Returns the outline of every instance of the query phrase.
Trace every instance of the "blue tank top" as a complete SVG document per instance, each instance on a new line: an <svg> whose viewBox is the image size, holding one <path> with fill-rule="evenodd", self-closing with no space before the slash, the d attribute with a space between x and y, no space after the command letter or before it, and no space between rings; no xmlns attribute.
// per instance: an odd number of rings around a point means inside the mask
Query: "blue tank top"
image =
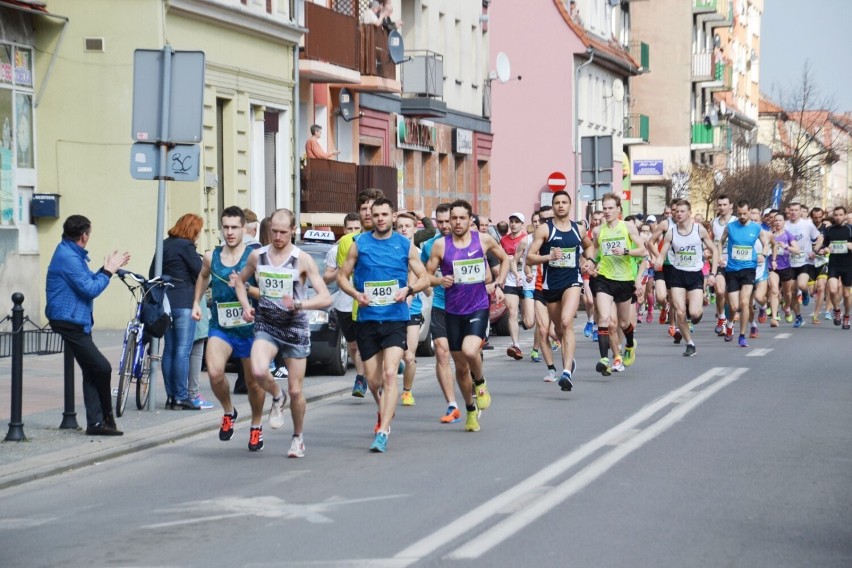
<svg viewBox="0 0 852 568"><path fill-rule="evenodd" d="M445 237L445 251L440 266L443 275L453 275L455 284L445 290L445 308L447 313L457 315L468 315L482 309L488 309L490 302L485 286L486 273L488 269L483 252L478 232L470 232L471 242L467 247L457 248L454 244L452 234Z"/></svg>
<svg viewBox="0 0 852 568"><path fill-rule="evenodd" d="M239 273L243 270L253 249L247 246L238 262L235 266L225 266L222 262L221 257L222 247L218 247L213 250L211 257L211 284L213 305L211 311L210 327L224 331L232 336L242 338L249 338L253 336L253 324L243 321L241 315L242 311L234 289L230 287L229 280L230 274L235 271ZM256 286L256 279L252 276L246 284Z"/></svg>
<svg viewBox="0 0 852 568"><path fill-rule="evenodd" d="M737 271L739 270L757 268L757 252L755 249L755 244L759 239L761 229L760 225L752 221L742 225L737 219L735 221L727 225L728 236L726 249L728 257L726 271Z"/></svg>
<svg viewBox="0 0 852 568"><path fill-rule="evenodd" d="M445 309L445 294L443 286L437 286L433 288L432 307L434 308ZM423 243L421 253L421 260L425 265L429 260L434 243L439 239L444 237L439 233L438 235ZM436 276L440 277L442 273L441 273L440 266L436 272Z"/></svg>
<svg viewBox="0 0 852 568"><path fill-rule="evenodd" d="M582 278L579 268L579 262L582 252L582 242L575 222L570 222L571 227L570 231L561 231L553 223L549 218L547 222L549 236L541 246L539 254L545 256L549 255L554 248L562 249L562 258L558 260L551 260L543 264L543 275L542 290L563 290L574 284L582 283Z"/></svg>
<svg viewBox="0 0 852 568"><path fill-rule="evenodd" d="M395 302L394 297L399 289L407 285L409 264L408 255L412 243L407 238L398 233L392 233L388 239L377 239L372 232L360 235L357 240L358 257L353 274L353 284L358 292L365 292L370 299L370 305L358 307L357 321L407 321L411 318L407 302Z"/></svg>

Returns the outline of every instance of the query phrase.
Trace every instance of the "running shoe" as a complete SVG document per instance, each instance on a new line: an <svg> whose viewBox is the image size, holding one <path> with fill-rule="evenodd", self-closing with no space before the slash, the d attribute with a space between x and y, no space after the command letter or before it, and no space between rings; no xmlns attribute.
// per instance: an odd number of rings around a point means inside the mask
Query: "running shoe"
<svg viewBox="0 0 852 568"><path fill-rule="evenodd" d="M543 360L542 359L541 355L538 349L533 348L530 353L530 356L531 362L535 363L539 363Z"/></svg>
<svg viewBox="0 0 852 568"><path fill-rule="evenodd" d="M637 343L634 339L634 345L631 347L625 347L623 355L623 362L624 366L629 367L635 362L636 350Z"/></svg>
<svg viewBox="0 0 852 568"><path fill-rule="evenodd" d="M615 357L613 361L612 368L612 372L624 372L625 368L622 357Z"/></svg>
<svg viewBox="0 0 852 568"><path fill-rule="evenodd" d="M279 429L283 427L285 422L284 417L284 408L287 401L287 395L282 390L280 398L276 401L274 398L269 413L269 426L274 429Z"/></svg>
<svg viewBox="0 0 852 568"><path fill-rule="evenodd" d="M841 310L836 308L833 312L833 322L835 326L840 326L841 324Z"/></svg>
<svg viewBox="0 0 852 568"><path fill-rule="evenodd" d="M733 328L731 325L730 327L726 326L726 329L724 339L727 343L733 340Z"/></svg>
<svg viewBox="0 0 852 568"><path fill-rule="evenodd" d="M695 325L690 321L689 320L688 325L690 333L694 333L695 331Z"/></svg>
<svg viewBox="0 0 852 568"><path fill-rule="evenodd" d="M507 348L506 352L508 356L518 360L522 359L523 357L522 353L520 349L517 345L513 345Z"/></svg>
<svg viewBox="0 0 852 568"><path fill-rule="evenodd" d="M850 316L848 315L844 315L842 321L842 329L845 330L849 330L850 328Z"/></svg>
<svg viewBox="0 0 852 568"><path fill-rule="evenodd" d="M715 333L719 335L723 334L726 321L725 322L725 318L717 318L717 323L714 329Z"/></svg>
<svg viewBox="0 0 852 568"><path fill-rule="evenodd" d="M560 342L557 340L551 339L550 342L551 349L553 352L557 351L560 347Z"/></svg>
<svg viewBox="0 0 852 568"><path fill-rule="evenodd" d="M478 409L482 410L489 409L491 402L491 396L488 390L486 382L484 382L480 385L474 385L475 390L476 402Z"/></svg>
<svg viewBox="0 0 852 568"><path fill-rule="evenodd" d="M460 412L458 407L453 406L449 406L444 416L440 417L440 422L445 424L456 423L460 421Z"/></svg>
<svg viewBox="0 0 852 568"><path fill-rule="evenodd" d="M682 342L683 336L682 332L678 329L676 329L673 336L673 343L677 345L678 345Z"/></svg>
<svg viewBox="0 0 852 568"><path fill-rule="evenodd" d="M571 391L573 387L572 377L570 372L565 369L562 373L558 383L562 391Z"/></svg>
<svg viewBox="0 0 852 568"><path fill-rule="evenodd" d="M833 319L832 314L829 310L825 310L824 315L824 319L827 320L831 320Z"/></svg>
<svg viewBox="0 0 852 568"><path fill-rule="evenodd" d="M646 315L645 320L646 323L652 323L653 321L653 311L649 308Z"/></svg>
<svg viewBox="0 0 852 568"><path fill-rule="evenodd" d="M683 356L687 357L691 357L695 355L696 353L696 348L694 344L687 344L686 348L683 354Z"/></svg>
<svg viewBox="0 0 852 568"><path fill-rule="evenodd" d="M739 335L738 342L739 347L748 347L748 344L745 335Z"/></svg>
<svg viewBox="0 0 852 568"><path fill-rule="evenodd" d="M376 434L375 438L370 448L370 451L376 453L382 453L386 452L388 438L388 434L380 432Z"/></svg>
<svg viewBox="0 0 852 568"><path fill-rule="evenodd" d="M289 378L289 373L287 367L282 365L282 366L274 368L273 374L274 380L281 380ZM273 364L272 366L274 366L274 362Z"/></svg>
<svg viewBox="0 0 852 568"><path fill-rule="evenodd" d="M201 409L210 409L214 408L214 404L204 399L200 395L192 399L194 405L198 406Z"/></svg>
<svg viewBox="0 0 852 568"><path fill-rule="evenodd" d="M544 382L552 383L557 381L556 372L554 369L548 369L546 374L543 379Z"/></svg>
<svg viewBox="0 0 852 568"><path fill-rule="evenodd" d="M361 375L356 375L356 376L352 392L352 396L359 398L364 398L368 388L367 382L365 377Z"/></svg>
<svg viewBox="0 0 852 568"><path fill-rule="evenodd" d="M812 315L812 325L820 325L821 323L821 321L818 314L817 315L816 313Z"/></svg>
<svg viewBox="0 0 852 568"><path fill-rule="evenodd" d="M595 325L593 329L592 336L591 338L593 342L598 342L599 338L599 334L597 325Z"/></svg>
<svg viewBox="0 0 852 568"><path fill-rule="evenodd" d="M234 424L238 415L237 409L233 408L232 414L224 414L221 423L219 434L219 439L222 441L228 441L233 437L234 431Z"/></svg>
<svg viewBox="0 0 852 568"><path fill-rule="evenodd" d="M750 328L749 338L758 338L758 330L757 326L752 324Z"/></svg>
<svg viewBox="0 0 852 568"><path fill-rule="evenodd" d="M412 392L404 390L401 396L401 401L403 406L415 406L415 401Z"/></svg>
<svg viewBox="0 0 852 568"><path fill-rule="evenodd" d="M474 432L478 432L480 429L478 418L478 410L472 411L467 411L467 414L465 427L465 431Z"/></svg>
<svg viewBox="0 0 852 568"><path fill-rule="evenodd" d="M248 444L248 449L253 452L262 451L264 446L262 429L262 425L261 427L251 427L250 432L250 438Z"/></svg>
<svg viewBox="0 0 852 568"><path fill-rule="evenodd" d="M767 311L765 307L760 307L758 311L758 323L764 324L767 320Z"/></svg>
<svg viewBox="0 0 852 568"><path fill-rule="evenodd" d="M610 364L610 362L608 358L605 357L600 359L596 366L596 372L600 373L604 376L610 376L612 371Z"/></svg>
<svg viewBox="0 0 852 568"><path fill-rule="evenodd" d="M770 327L775 328L779 327L779 320L775 318L773 318L770 323Z"/></svg>
<svg viewBox="0 0 852 568"><path fill-rule="evenodd" d="M668 321L668 311L667 306L664 305L661 309L660 312L659 318L658 320L660 325L665 325Z"/></svg>
<svg viewBox="0 0 852 568"><path fill-rule="evenodd" d="M801 295L801 304L804 306L808 306L810 302L810 296L808 292L807 291L803 291Z"/></svg>
<svg viewBox="0 0 852 568"><path fill-rule="evenodd" d="M586 337L590 337L592 333L592 331L594 327L594 323L590 321L588 321L585 325L583 332L584 336Z"/></svg>
<svg viewBox="0 0 852 568"><path fill-rule="evenodd" d="M304 442L302 436L293 436L290 448L287 455L288 458L300 458L304 457L305 453L305 447Z"/></svg>
<svg viewBox="0 0 852 568"><path fill-rule="evenodd" d="M800 313L796 315L795 320L793 326L795 328L800 328L803 324L803 319Z"/></svg>
<svg viewBox="0 0 852 568"><path fill-rule="evenodd" d="M771 306L767 306L766 308L766 312L768 317L772 317L773 316L773 312Z"/></svg>
<svg viewBox="0 0 852 568"><path fill-rule="evenodd" d="M668 329L668 333L670 337L674 337L677 331L676 327L674 325L670 325Z"/></svg>
<svg viewBox="0 0 852 568"><path fill-rule="evenodd" d="M785 313L785 321L788 323L792 323L794 320L794 316L792 312L793 311L787 310Z"/></svg>

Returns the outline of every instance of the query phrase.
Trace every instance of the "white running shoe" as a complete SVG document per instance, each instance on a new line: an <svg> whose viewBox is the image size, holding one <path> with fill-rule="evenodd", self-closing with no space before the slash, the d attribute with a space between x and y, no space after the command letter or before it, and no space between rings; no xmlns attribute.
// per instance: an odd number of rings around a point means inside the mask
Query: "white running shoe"
<svg viewBox="0 0 852 568"><path fill-rule="evenodd" d="M558 381L557 380L556 371L552 369L548 369L547 373L544 377L542 381L550 383Z"/></svg>
<svg viewBox="0 0 852 568"><path fill-rule="evenodd" d="M305 453L305 447L304 442L302 436L293 436L291 446L286 457L291 458L300 458L304 457Z"/></svg>
<svg viewBox="0 0 852 568"><path fill-rule="evenodd" d="M287 395L282 391L281 397L277 402L273 399L271 408L269 412L269 426L274 429L279 429L283 427L285 422L284 411L285 405L287 401Z"/></svg>

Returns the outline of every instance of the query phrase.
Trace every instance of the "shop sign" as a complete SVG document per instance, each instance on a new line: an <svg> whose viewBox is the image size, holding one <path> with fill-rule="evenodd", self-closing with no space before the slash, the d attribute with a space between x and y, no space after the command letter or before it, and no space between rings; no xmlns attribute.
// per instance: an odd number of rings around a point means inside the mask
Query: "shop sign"
<svg viewBox="0 0 852 568"><path fill-rule="evenodd" d="M633 175L648 176L662 176L664 169L664 160L635 160L633 163Z"/></svg>
<svg viewBox="0 0 852 568"><path fill-rule="evenodd" d="M458 128L453 128L452 147L452 151L456 154L473 154L473 132L469 130Z"/></svg>
<svg viewBox="0 0 852 568"><path fill-rule="evenodd" d="M433 151L437 143L437 127L430 121L420 120L413 118L408 118L401 116L397 116L397 147L405 149L409 149L425 151Z"/></svg>

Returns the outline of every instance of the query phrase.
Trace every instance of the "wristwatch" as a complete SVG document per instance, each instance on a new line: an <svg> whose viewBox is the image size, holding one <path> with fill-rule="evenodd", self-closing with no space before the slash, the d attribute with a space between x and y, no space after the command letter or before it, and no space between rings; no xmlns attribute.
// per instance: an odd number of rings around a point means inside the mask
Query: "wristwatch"
<svg viewBox="0 0 852 568"><path fill-rule="evenodd" d="M301 300L294 300L293 304L296 311L298 311L302 309L302 304Z"/></svg>

